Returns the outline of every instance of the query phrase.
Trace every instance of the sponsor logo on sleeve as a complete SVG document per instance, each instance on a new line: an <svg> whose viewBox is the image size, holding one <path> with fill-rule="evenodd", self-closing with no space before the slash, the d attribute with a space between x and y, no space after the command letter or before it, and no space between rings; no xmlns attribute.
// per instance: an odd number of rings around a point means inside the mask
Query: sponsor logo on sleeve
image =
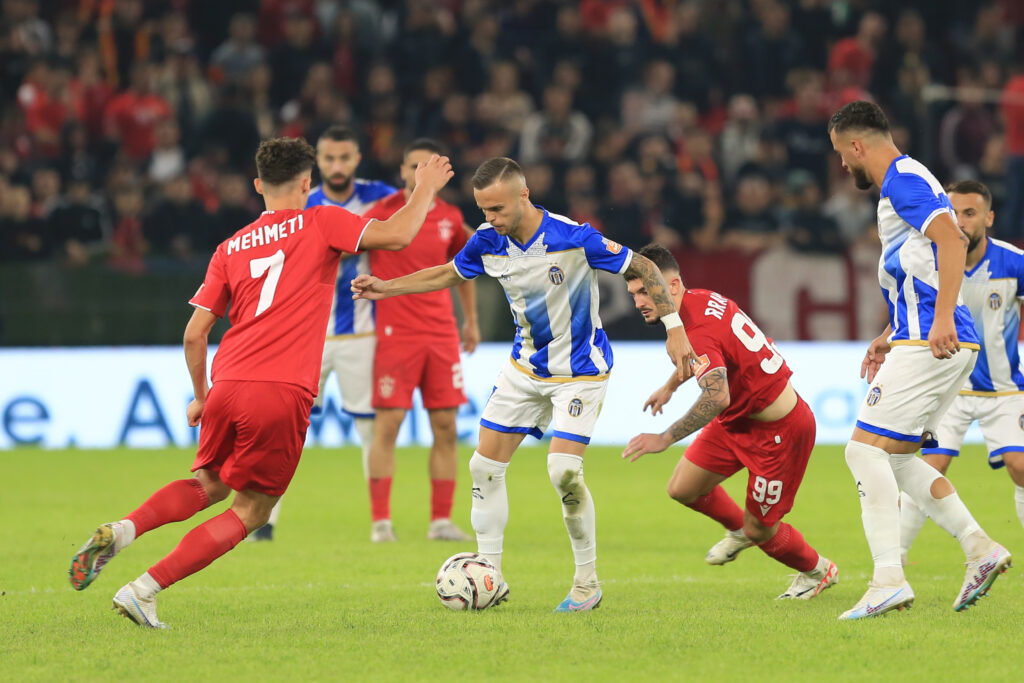
<svg viewBox="0 0 1024 683"><path fill-rule="evenodd" d="M710 366L710 362L708 357L705 353L700 356L691 360L690 365L694 376L699 378Z"/></svg>
<svg viewBox="0 0 1024 683"><path fill-rule="evenodd" d="M606 250L613 254L617 254L622 250L622 245L614 241L607 238L601 238L605 246Z"/></svg>

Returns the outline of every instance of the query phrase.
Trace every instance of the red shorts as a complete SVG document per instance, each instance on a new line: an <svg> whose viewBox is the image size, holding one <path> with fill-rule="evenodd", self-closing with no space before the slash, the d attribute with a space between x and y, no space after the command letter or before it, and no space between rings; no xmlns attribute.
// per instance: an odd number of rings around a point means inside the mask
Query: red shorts
<svg viewBox="0 0 1024 683"><path fill-rule="evenodd" d="M743 419L726 426L716 419L705 427L683 454L689 461L706 470L728 477L745 467L748 471L746 509L765 526L772 526L792 509L796 494L805 472L815 442L816 426L812 410L800 398L793 410L781 420L770 422Z"/></svg>
<svg viewBox="0 0 1024 683"><path fill-rule="evenodd" d="M314 398L311 392L297 385L286 383L262 381L222 381L214 382L208 396L201 424L198 451L191 470L207 469L218 474L221 480L236 491L248 489L274 496L283 495L293 476L299 461L309 423L309 414Z"/></svg>
<svg viewBox="0 0 1024 683"><path fill-rule="evenodd" d="M467 402L463 388L459 338L455 336L437 338L401 337L391 337L380 335L374 360L374 376L373 407L379 409L396 408L408 410L412 408L413 389L420 388L424 407L428 410L455 408Z"/></svg>

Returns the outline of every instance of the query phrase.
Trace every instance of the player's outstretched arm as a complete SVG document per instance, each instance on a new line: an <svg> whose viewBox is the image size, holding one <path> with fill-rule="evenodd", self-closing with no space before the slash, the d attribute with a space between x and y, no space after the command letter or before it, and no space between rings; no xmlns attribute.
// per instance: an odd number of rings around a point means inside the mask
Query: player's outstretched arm
<svg viewBox="0 0 1024 683"><path fill-rule="evenodd" d="M677 371L680 381L684 381L692 375L690 363L695 357L691 346L666 283L660 271L653 262L640 254L634 253L627 269L623 274L626 280L640 279L653 302L658 314L666 328L667 334L666 349Z"/></svg>
<svg viewBox="0 0 1024 683"><path fill-rule="evenodd" d="M453 173L448 157L433 155L427 162L419 165L416 170L416 185L406 204L389 218L381 221L372 221L367 227L358 247L362 250L398 250L408 246L415 237L424 221L437 192L445 186Z"/></svg>
<svg viewBox="0 0 1024 683"><path fill-rule="evenodd" d="M453 286L465 281L458 274L452 262L425 269L397 278L385 281L370 275L360 275L351 282L352 299L378 300L400 295L435 291Z"/></svg>
<svg viewBox="0 0 1024 683"><path fill-rule="evenodd" d="M679 378L676 372L673 372L664 385L655 390L647 400L643 407L644 412L650 407L653 416L661 413L664 405L668 403L675 391L683 382Z"/></svg>
<svg viewBox="0 0 1024 683"><path fill-rule="evenodd" d="M948 214L943 213L934 218L925 233L936 245L938 251L936 256L939 279L934 321L928 335L928 342L934 356L940 359L951 358L960 348L954 320L954 314L963 278L968 242L967 238Z"/></svg>
<svg viewBox="0 0 1024 683"><path fill-rule="evenodd" d="M208 336L217 319L216 315L207 310L196 307L186 327L183 339L184 350L188 369L192 381L194 392L194 398L189 404L186 411L189 425L194 427L198 425L201 421L209 388L207 368Z"/></svg>
<svg viewBox="0 0 1024 683"><path fill-rule="evenodd" d="M881 335L873 340L869 345L865 358L862 362L860 377L866 379L868 383L871 383L885 359L885 355L891 350L888 339L891 333L891 325L889 325Z"/></svg>
<svg viewBox="0 0 1024 683"><path fill-rule="evenodd" d="M646 453L662 452L674 443L705 426L730 405L730 397L726 369L716 368L705 373L698 382L702 391L697 400L687 413L661 434L641 434L631 440L622 454L622 458L634 461Z"/></svg>

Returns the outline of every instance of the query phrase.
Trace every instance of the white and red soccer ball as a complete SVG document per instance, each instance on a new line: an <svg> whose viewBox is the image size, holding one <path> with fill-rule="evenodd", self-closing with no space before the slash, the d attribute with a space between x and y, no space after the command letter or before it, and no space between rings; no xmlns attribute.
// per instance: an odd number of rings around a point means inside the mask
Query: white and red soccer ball
<svg viewBox="0 0 1024 683"><path fill-rule="evenodd" d="M449 609L458 611L469 610L482 610L505 600L509 592L501 574L487 559L477 553L463 552L452 556L445 561L438 572L436 582L437 593L442 603Z"/></svg>

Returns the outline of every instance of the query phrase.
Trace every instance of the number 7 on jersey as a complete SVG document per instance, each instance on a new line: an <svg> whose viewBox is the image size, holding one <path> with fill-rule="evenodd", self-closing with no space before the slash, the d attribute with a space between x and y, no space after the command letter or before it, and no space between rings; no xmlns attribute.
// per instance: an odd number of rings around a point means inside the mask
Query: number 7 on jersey
<svg viewBox="0 0 1024 683"><path fill-rule="evenodd" d="M284 264L285 256L283 250L278 249L275 253L267 257L252 259L250 263L250 275L254 279L267 275L261 288L260 297L254 317L258 317L271 306Z"/></svg>

